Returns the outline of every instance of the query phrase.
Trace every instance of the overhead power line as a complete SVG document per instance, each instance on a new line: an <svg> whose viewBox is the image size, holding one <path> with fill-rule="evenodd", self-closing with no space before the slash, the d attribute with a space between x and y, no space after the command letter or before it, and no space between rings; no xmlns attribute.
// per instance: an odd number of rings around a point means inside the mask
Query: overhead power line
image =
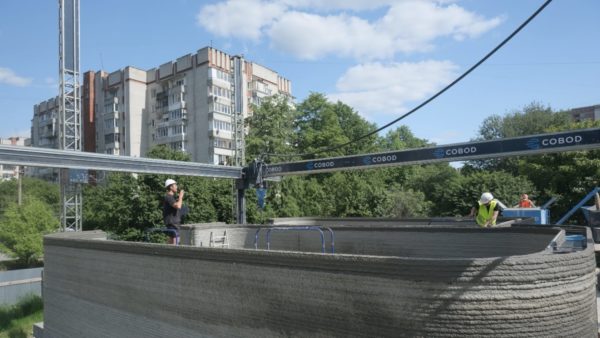
<svg viewBox="0 0 600 338"><path fill-rule="evenodd" d="M342 144L321 149L311 153L297 154L262 154L274 157L284 158L313 156L322 153L339 149L357 142L375 134L389 127L412 114L418 110L425 106L459 82L482 64L513 38L517 34L524 28L540 13L553 1L551 0L546 0L542 5L519 26L507 37L499 44L476 63L452 82L432 96L405 114L375 130Z"/></svg>

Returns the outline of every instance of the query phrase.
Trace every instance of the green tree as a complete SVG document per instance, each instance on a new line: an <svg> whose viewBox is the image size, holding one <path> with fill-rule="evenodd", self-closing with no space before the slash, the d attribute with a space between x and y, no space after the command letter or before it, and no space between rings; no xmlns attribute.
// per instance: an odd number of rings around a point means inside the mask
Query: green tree
<svg viewBox="0 0 600 338"><path fill-rule="evenodd" d="M516 177L508 173L499 171L493 172L485 171L472 173L464 176L457 176L453 177L447 181L445 189L440 191L440 199L437 203L440 216L464 216L468 214L483 192L491 192L495 197L508 206L516 204L520 195L525 192L530 192L533 196L537 193L533 185L527 178L520 176Z"/></svg>
<svg viewBox="0 0 600 338"><path fill-rule="evenodd" d="M363 118L351 107L339 101L334 104L330 104L336 116L342 132L345 138L349 140L356 140L363 136L376 130L377 129L376 125L367 121ZM379 150L377 133L352 143L346 146L342 149L345 155L354 155L364 153L374 152Z"/></svg>
<svg viewBox="0 0 600 338"><path fill-rule="evenodd" d="M550 108L534 102L524 107L522 110L513 112L503 117L496 115L492 115L484 120L479 130L478 140L488 140L514 137L544 133L551 129L562 128L563 131L570 122L570 115L565 111L561 111L555 112ZM509 158L491 159L470 161L466 164L464 169L468 172L475 170L500 170L512 173L517 175L518 157L511 157Z"/></svg>
<svg viewBox="0 0 600 338"><path fill-rule="evenodd" d="M233 198L231 181L200 177L157 174L143 174L137 175L117 173L111 173L105 182L96 186L87 186L84 191L83 215L84 229L102 229L121 239L138 241L144 239L144 230L154 227L159 227L163 226L162 211L162 203L165 192L164 182L168 178L175 179L178 183L179 188L185 190L184 205L188 206L190 211L185 221L186 223L209 222L216 221L231 222L233 218L232 211ZM149 157L180 161L190 161L189 155L180 151L176 151L164 146L156 146L148 152Z"/></svg>
<svg viewBox="0 0 600 338"><path fill-rule="evenodd" d="M431 210L432 202L427 201L423 192L410 189L398 188L390 192L392 204L390 212L390 216L399 218L422 217L429 217Z"/></svg>
<svg viewBox="0 0 600 338"><path fill-rule="evenodd" d="M280 154L288 155L294 153L294 122L296 113L293 107L286 97L274 96L263 100L260 106L253 106L253 115L246 120L246 124L249 128L249 134L245 137L246 151L246 162L249 162L256 158L260 158L266 154ZM265 161L270 162L270 158L266 157Z"/></svg>
<svg viewBox="0 0 600 338"><path fill-rule="evenodd" d="M6 209L0 221L0 242L4 244L0 249L18 259L18 261L25 265L31 265L41 258L43 253L43 248L42 239L43 235L56 231L59 226L59 221L52 209L45 203L34 198L29 198L20 206L15 203L10 204Z"/></svg>
<svg viewBox="0 0 600 338"><path fill-rule="evenodd" d="M303 154L311 154L320 152L310 158L337 156L346 154L343 149L322 151L327 148L340 145L350 140L345 134L333 104L331 104L323 94L312 93L311 95L297 106L298 116L295 127L296 127L297 152Z"/></svg>
<svg viewBox="0 0 600 338"><path fill-rule="evenodd" d="M42 201L52 208L56 212L58 212L60 207L60 195L59 186L56 184L50 183L40 179L27 177L22 177L22 199L25 200L32 197ZM10 204L17 202L18 198L18 181L16 180L0 181L0 210L4 210Z"/></svg>
<svg viewBox="0 0 600 338"><path fill-rule="evenodd" d="M553 197L559 197L558 201L552 206L551 215L552 220L556 221L560 218L594 188L600 186L600 150L590 150L588 151L574 151L525 157L519 159L517 171L519 175L526 177L534 184L539 192L539 196L534 196L540 204ZM600 121L586 121L582 122L573 122L548 129L548 132L567 130L574 130L600 127ZM577 213L572 217L571 222L577 224L586 224L581 213Z"/></svg>
<svg viewBox="0 0 600 338"><path fill-rule="evenodd" d="M391 151L398 150L419 148L424 147L430 145L430 144L427 140L418 138L410 131L409 127L403 125L395 129L388 131L385 137L379 140L380 145L380 149L384 151Z"/></svg>

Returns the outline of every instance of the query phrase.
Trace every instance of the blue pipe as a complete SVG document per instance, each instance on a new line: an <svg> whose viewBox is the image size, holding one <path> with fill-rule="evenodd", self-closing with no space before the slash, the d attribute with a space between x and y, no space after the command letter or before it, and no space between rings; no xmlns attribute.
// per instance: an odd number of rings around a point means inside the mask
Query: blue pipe
<svg viewBox="0 0 600 338"><path fill-rule="evenodd" d="M571 209L555 224L560 225L561 225L569 218L586 203L588 202L588 200L592 198L596 193L600 191L600 187L596 187L587 195L575 206Z"/></svg>

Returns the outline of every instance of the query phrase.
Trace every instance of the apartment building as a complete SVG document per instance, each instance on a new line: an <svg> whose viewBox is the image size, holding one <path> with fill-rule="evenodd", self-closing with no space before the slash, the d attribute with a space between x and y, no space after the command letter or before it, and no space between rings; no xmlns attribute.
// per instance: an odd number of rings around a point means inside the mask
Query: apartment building
<svg viewBox="0 0 600 338"><path fill-rule="evenodd" d="M181 150L190 154L193 161L217 164L232 164L235 152L236 113L243 119L251 115L250 103L259 104L262 98L277 94L291 97L291 83L276 72L255 63L247 61L239 56L232 56L210 47L206 47L193 54L189 54L150 70L147 73L148 94L147 98L148 124L151 131L145 143L150 147L163 144L177 150Z"/></svg>
<svg viewBox="0 0 600 338"><path fill-rule="evenodd" d="M583 107L571 109L570 112L572 119L577 122L587 120L591 120L593 121L600 120L600 105L595 105L591 106Z"/></svg>
<svg viewBox="0 0 600 338"><path fill-rule="evenodd" d="M31 133L31 145L35 147L59 149L59 124L58 115L59 106L58 97L55 97L34 105L34 112L32 120Z"/></svg>
<svg viewBox="0 0 600 338"><path fill-rule="evenodd" d="M6 165L0 164L0 179L5 180L16 179L21 175L22 171L20 166L10 165ZM0 138L0 144L3 145L26 146L30 146L30 138L25 137L15 136L16 137Z"/></svg>
<svg viewBox="0 0 600 338"><path fill-rule="evenodd" d="M145 156L153 146L162 145L188 153L193 161L197 162L226 165L235 163L234 157L243 158L241 154L235 152L236 130L238 142L243 136L243 119L251 115L251 104L260 104L263 98L274 95L284 95L291 98L291 82L274 71L263 66L209 47L205 47L192 54L188 54L146 71L130 66L109 73L102 71L84 73L82 89L82 109L83 149L100 153L131 156ZM32 142L34 146L58 148L58 103L56 98L35 105L32 123Z"/></svg>
<svg viewBox="0 0 600 338"><path fill-rule="evenodd" d="M138 156L143 156L146 150L142 141L149 131L144 122L144 116L146 112L146 71L129 66L123 69L108 73L101 71L97 72L94 77L93 96L95 103L92 111L95 117L95 144L96 152L115 155Z"/></svg>

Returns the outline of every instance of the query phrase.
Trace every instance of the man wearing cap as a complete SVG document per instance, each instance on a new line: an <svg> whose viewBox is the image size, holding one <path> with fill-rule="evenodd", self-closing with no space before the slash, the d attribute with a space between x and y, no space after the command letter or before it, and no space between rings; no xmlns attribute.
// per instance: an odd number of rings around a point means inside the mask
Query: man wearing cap
<svg viewBox="0 0 600 338"><path fill-rule="evenodd" d="M492 227L496 225L496 220L498 216L500 209L500 202L494 198L492 194L488 192L484 192L481 196L478 202L478 205L473 207L471 211L470 216L471 217L475 216L475 220L480 227Z"/></svg>
<svg viewBox="0 0 600 338"><path fill-rule="evenodd" d="M177 182L172 179L167 179L165 182L166 193L163 202L163 217L165 226L169 229L174 230L167 233L169 237L168 244L176 244L176 232L178 232L178 227L181 223L180 209L182 208L183 202L184 191L180 189L177 201L174 196L178 192Z"/></svg>

